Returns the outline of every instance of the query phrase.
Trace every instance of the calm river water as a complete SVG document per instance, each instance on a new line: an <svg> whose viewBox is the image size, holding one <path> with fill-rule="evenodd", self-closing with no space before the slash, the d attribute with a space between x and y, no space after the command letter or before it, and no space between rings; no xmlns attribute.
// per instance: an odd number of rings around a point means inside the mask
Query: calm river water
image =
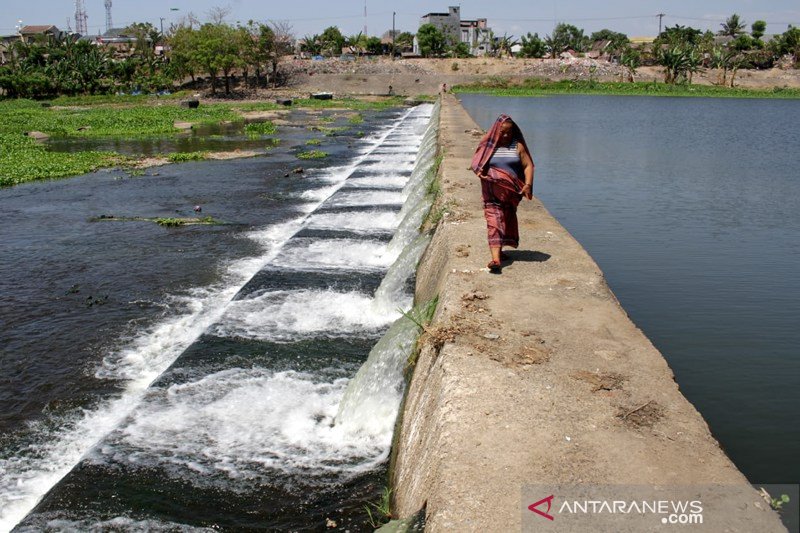
<svg viewBox="0 0 800 533"><path fill-rule="evenodd" d="M576 237L599 264L625 309L667 359L685 396L698 408L730 457L753 483L799 483L800 429L795 419L800 403L800 328L800 178L797 171L797 148L800 144L800 101L592 96L569 95L537 98L502 98L479 95L460 95L465 108L486 129L500 113L510 114L519 124L532 148L537 171L533 190L557 219Z"/></svg>

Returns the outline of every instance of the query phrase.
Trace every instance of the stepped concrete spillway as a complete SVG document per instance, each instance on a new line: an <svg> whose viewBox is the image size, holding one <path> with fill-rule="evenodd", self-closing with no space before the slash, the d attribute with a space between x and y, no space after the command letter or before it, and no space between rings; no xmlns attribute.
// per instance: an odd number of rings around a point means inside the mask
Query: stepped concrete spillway
<svg viewBox="0 0 800 533"><path fill-rule="evenodd" d="M484 268L489 259L479 182L468 168L480 130L452 95L444 95L440 117L440 147L445 157L439 171L443 204L450 206L417 270L416 300L421 303L439 295L437 313L423 337L397 429L392 470L393 512L402 519L424 511L427 531L514 531L552 525L527 508L548 495L535 491L562 485L692 486L705 495L701 531L785 531L778 517L723 452L699 412L684 398L664 358L629 318L605 282L602 272L580 244L552 217L537 199L521 203L519 214L522 243L500 275L492 275ZM554 169L538 169L538 179L558 179ZM609 500L617 499L612 491L604 495Z"/></svg>

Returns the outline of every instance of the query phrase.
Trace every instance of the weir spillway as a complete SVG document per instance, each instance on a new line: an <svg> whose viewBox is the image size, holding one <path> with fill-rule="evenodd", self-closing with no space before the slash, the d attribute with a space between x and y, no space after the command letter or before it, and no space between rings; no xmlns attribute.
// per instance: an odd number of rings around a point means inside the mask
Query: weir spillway
<svg viewBox="0 0 800 533"><path fill-rule="evenodd" d="M189 311L106 360L98 372L128 377L130 386L117 397L90 410L56 441L42 445L36 457L10 464L0 495L7 507L0 517L0 529L35 530L50 527L80 530L95 528L169 530L200 527L290 529L324 526L328 519L358 527L366 500L374 501L385 483L385 468L404 385L402 370L418 332L416 326L402 315L412 305L414 271L430 239L418 231L432 203L428 193L436 149L437 106L427 104L410 108L354 147L354 153L344 166L327 168L316 177L320 186L302 192L304 211L299 217L253 231L249 237L263 243L263 255L238 263L226 286L212 291L199 290L195 301L184 302Z"/></svg>

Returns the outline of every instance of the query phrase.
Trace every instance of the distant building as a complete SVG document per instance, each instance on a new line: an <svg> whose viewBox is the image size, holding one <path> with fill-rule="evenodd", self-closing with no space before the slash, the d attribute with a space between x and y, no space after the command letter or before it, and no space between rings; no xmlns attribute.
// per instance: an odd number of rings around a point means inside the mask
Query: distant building
<svg viewBox="0 0 800 533"><path fill-rule="evenodd" d="M487 26L487 18L481 18L474 20L461 20L460 6L450 6L447 13L429 13L420 18L420 25L431 24L440 30L451 43L463 42L468 46L471 54L476 56L485 55L493 50L491 29ZM419 47L415 44L414 54L420 54Z"/></svg>
<svg viewBox="0 0 800 533"><path fill-rule="evenodd" d="M53 25L26 25L20 29L19 34L22 40L26 43L51 37L57 39L61 39L67 35L67 32L63 32Z"/></svg>

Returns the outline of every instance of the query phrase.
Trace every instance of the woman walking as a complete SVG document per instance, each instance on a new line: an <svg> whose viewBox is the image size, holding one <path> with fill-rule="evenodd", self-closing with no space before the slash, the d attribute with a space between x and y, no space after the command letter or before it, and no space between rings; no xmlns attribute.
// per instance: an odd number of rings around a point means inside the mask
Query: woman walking
<svg viewBox="0 0 800 533"><path fill-rule="evenodd" d="M481 179L481 183L491 260L487 266L492 273L501 273L501 262L508 257L501 250L505 246L517 248L519 244L519 236L516 209L523 196L531 200L534 171L534 165L530 152L520 129L508 115L501 114L480 142L473 158L471 168Z"/></svg>

